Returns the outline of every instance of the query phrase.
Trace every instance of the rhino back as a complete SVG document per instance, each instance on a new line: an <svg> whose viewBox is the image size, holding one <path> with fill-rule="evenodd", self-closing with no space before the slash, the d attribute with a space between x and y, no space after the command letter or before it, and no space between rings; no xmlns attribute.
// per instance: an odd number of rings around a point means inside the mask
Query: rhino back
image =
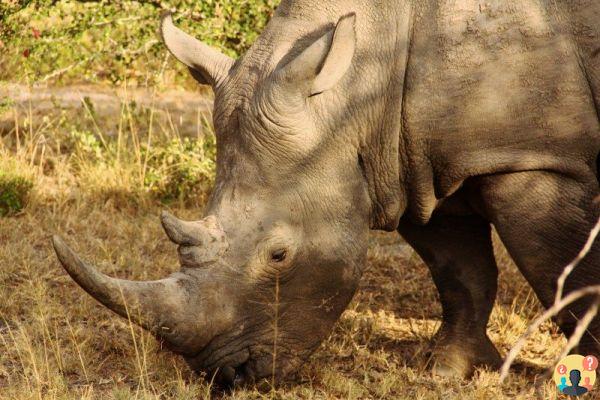
<svg viewBox="0 0 600 400"><path fill-rule="evenodd" d="M431 181L429 186L419 183L419 187L430 200L448 195L470 176L508 171L547 169L573 174L588 174L600 149L599 111L600 97L600 66L599 62L600 2L594 0L570 1L506 0L502 1L444 0L419 3L416 7L415 26L407 75L404 138L416 178ZM429 161L428 166L418 165L423 158Z"/></svg>

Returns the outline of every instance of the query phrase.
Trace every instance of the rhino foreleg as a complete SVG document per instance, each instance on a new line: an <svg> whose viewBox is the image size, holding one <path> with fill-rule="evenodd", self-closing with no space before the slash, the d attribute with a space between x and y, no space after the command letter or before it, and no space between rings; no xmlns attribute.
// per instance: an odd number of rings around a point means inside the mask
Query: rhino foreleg
<svg viewBox="0 0 600 400"><path fill-rule="evenodd" d="M498 352L488 337L486 331L487 323L496 296L498 271L493 253L490 223L478 216L469 216L459 217L435 215L426 226L420 226L403 219L398 229L400 233L429 266L434 282L439 292L443 313L442 325L436 335L432 352L433 372L439 375L469 377L473 372L475 367L481 365L497 367L501 361Z"/></svg>

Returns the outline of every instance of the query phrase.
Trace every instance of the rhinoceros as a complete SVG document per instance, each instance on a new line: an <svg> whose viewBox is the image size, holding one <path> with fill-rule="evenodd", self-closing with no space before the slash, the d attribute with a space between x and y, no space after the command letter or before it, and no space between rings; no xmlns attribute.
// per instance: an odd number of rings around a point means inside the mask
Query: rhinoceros
<svg viewBox="0 0 600 400"><path fill-rule="evenodd" d="M176 28L170 15L162 17L162 39L174 57L187 66L198 83L211 85L215 94L213 119L217 140L216 183L202 219L190 223L163 212L162 223L170 240L178 245L181 270L162 280L143 282L121 280L106 276L79 258L58 236L53 245L64 268L81 287L106 307L146 328L187 361L193 370L213 372L222 383L241 384L265 377L283 378L304 362L326 337L354 294L364 268L369 230L398 231L428 265L442 302L443 320L433 346L433 372L468 377L478 365L497 366L501 357L485 331L496 294L498 274L491 241L492 225L543 305L553 304L557 277L582 246L600 214L600 206L592 201L599 194L598 157L600 150L600 2L593 0L565 1L528 0L450 1L283 0L265 29L245 55L236 61ZM600 248L597 243L567 280L566 292L600 281ZM563 332L569 336L590 301L579 301L556 318ZM583 354L599 352L594 337L600 337L600 320L594 320L580 344Z"/></svg>

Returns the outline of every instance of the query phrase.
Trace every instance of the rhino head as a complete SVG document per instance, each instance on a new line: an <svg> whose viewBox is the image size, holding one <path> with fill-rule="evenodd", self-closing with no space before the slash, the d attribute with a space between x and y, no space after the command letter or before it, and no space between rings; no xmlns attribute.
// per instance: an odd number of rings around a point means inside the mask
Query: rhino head
<svg viewBox="0 0 600 400"><path fill-rule="evenodd" d="M181 269L164 279L146 282L127 281L108 277L83 261L58 237L54 237L54 247L64 268L83 289L105 306L150 331L174 352L183 356L194 370L216 373L219 380L227 384L237 384L275 375L278 379L296 369L326 337L355 292L365 260L369 220L369 197L355 138L341 134L336 127L344 122L331 117L331 107L342 108L346 105L339 84L351 67L355 48L355 15L349 14L317 31L308 31L299 39L274 46L276 35L265 32L245 56L235 61L191 37L174 26L169 15L163 17L161 30L164 41L173 55L187 66L196 80L211 85L215 93L213 117L217 140L217 167L216 182L203 219L191 222L183 221L166 212L161 217L166 234L178 247Z"/></svg>

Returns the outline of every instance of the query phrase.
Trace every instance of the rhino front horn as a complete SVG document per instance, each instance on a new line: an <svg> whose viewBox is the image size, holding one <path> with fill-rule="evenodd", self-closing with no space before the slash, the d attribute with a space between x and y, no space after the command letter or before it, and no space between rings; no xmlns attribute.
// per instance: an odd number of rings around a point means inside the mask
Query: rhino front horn
<svg viewBox="0 0 600 400"><path fill-rule="evenodd" d="M165 279L153 281L139 282L112 278L100 272L95 268L81 260L63 241L59 236L53 236L53 245L59 259L66 272L88 293L102 304L118 314L128 319L148 330L161 336L179 326L183 317L187 295L184 288L189 285L180 282L188 278L181 274L174 274Z"/></svg>

